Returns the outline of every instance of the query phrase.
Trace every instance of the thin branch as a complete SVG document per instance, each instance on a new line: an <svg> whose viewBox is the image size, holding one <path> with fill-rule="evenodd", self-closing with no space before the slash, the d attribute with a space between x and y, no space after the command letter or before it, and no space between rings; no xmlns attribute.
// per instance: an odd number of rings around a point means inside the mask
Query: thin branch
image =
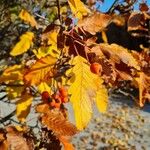
<svg viewBox="0 0 150 150"><path fill-rule="evenodd" d="M111 6L107 12L107 13L111 13L113 10L115 6L118 2L118 0L115 0L113 4Z"/></svg>
<svg viewBox="0 0 150 150"><path fill-rule="evenodd" d="M58 18L61 23L62 23L61 19L60 10L60 4L59 0L56 0L58 12Z"/></svg>

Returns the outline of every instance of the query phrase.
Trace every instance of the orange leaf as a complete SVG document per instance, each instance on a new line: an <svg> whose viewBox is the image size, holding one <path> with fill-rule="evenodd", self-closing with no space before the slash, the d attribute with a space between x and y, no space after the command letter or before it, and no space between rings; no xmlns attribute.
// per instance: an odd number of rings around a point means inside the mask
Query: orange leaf
<svg viewBox="0 0 150 150"><path fill-rule="evenodd" d="M41 115L41 120L42 124L47 126L48 129L53 131L56 135L67 136L72 136L78 132L77 128L64 117L64 116L59 110L55 109L51 110L49 109L49 105L47 104L40 104L42 105L38 105L36 109L38 113L39 112L43 113L42 117Z"/></svg>
<svg viewBox="0 0 150 150"><path fill-rule="evenodd" d="M61 141L64 147L64 150L75 150L73 146L65 136L59 136L60 143Z"/></svg>
<svg viewBox="0 0 150 150"><path fill-rule="evenodd" d="M27 71L24 77L25 84L26 83L32 85L39 85L40 83L45 81L45 82L50 80L51 77L53 77L53 68L57 60L57 59L49 55L47 56L42 58L36 61L36 63L32 65L30 69L28 70Z"/></svg>

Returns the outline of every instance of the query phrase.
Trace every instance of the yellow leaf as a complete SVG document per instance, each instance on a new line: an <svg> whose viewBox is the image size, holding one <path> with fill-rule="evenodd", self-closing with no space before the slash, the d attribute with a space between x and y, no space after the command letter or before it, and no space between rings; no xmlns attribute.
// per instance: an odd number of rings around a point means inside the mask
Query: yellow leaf
<svg viewBox="0 0 150 150"><path fill-rule="evenodd" d="M108 94L107 89L103 86L100 88L99 89L96 94L96 104L99 111L103 113L107 111L106 110L108 105Z"/></svg>
<svg viewBox="0 0 150 150"><path fill-rule="evenodd" d="M91 72L90 69L89 65L87 64L87 60L80 56L76 56L73 61L73 64L74 66L72 70L72 75L70 81L72 83L70 86L69 90L68 90L71 95L70 101L72 102L74 111L75 113L75 117L76 125L79 130L81 130L86 127L86 126L91 118L92 112L92 101L96 94L96 92L101 84L102 84L102 80L96 75Z"/></svg>
<svg viewBox="0 0 150 150"><path fill-rule="evenodd" d="M32 41L34 37L34 33L30 32L27 32L21 36L20 39L20 40L15 46L10 53L13 57L14 56L20 55L27 51L30 47L32 43Z"/></svg>
<svg viewBox="0 0 150 150"><path fill-rule="evenodd" d="M107 35L106 35L105 31L102 31L102 38L104 42L104 43L108 43Z"/></svg>
<svg viewBox="0 0 150 150"><path fill-rule="evenodd" d="M32 27L36 27L37 29L37 23L33 16L30 15L26 10L22 9L19 15L20 18L31 25Z"/></svg>
<svg viewBox="0 0 150 150"><path fill-rule="evenodd" d="M47 40L47 44L50 45L52 45L56 47L57 49L57 37L60 30L60 27L58 26L56 26L52 24L53 25L48 26L45 30L41 37L42 42L43 41ZM51 29L46 29L49 28Z"/></svg>
<svg viewBox="0 0 150 150"><path fill-rule="evenodd" d="M138 70L140 70L140 67L137 61L127 49L123 47L116 44L112 44L110 45L105 43L101 43L100 46L100 48L104 54L109 55L107 56L111 58L110 59L116 63L120 63L120 61L121 61L131 67L133 67Z"/></svg>
<svg viewBox="0 0 150 150"><path fill-rule="evenodd" d="M24 88L23 86L18 87L20 86L7 86L6 89L7 95L9 100L10 99L11 100L15 98L20 97L22 92L23 92Z"/></svg>
<svg viewBox="0 0 150 150"><path fill-rule="evenodd" d="M45 91L48 91L50 94L51 90L50 86L47 86L49 85L45 82L41 82L39 86L38 87L39 92L41 93Z"/></svg>
<svg viewBox="0 0 150 150"><path fill-rule="evenodd" d="M16 114L19 121L24 122L25 122L25 120L30 111L30 108L32 103L33 97L27 93L26 93L22 95L21 99L17 101Z"/></svg>
<svg viewBox="0 0 150 150"><path fill-rule="evenodd" d="M57 57L58 58L60 54L60 51L58 51L56 45L52 45L48 47L41 47L36 51L37 50L33 50L34 53L38 59L39 59L48 55L50 55L54 57Z"/></svg>
<svg viewBox="0 0 150 150"><path fill-rule="evenodd" d="M68 0L69 5L73 14L73 16L74 14L76 18L81 19L84 17L82 16L86 16L89 12L90 14L90 10L87 8L86 7L83 2L80 1L82 0Z"/></svg>
<svg viewBox="0 0 150 150"><path fill-rule="evenodd" d="M36 63L32 65L30 69L28 70L27 71L25 75L24 74L24 79L25 83L32 85L39 85L41 82L46 81L44 82L49 81L50 81L54 74L53 73L53 68L57 60L57 59L49 55L47 56L42 58L36 61Z"/></svg>
<svg viewBox="0 0 150 150"><path fill-rule="evenodd" d="M6 69L5 70L1 76L0 77L0 83L5 82L5 83L8 82L6 83L13 82L18 82L22 80L23 80L23 67L20 65L13 65L15 66L11 66Z"/></svg>

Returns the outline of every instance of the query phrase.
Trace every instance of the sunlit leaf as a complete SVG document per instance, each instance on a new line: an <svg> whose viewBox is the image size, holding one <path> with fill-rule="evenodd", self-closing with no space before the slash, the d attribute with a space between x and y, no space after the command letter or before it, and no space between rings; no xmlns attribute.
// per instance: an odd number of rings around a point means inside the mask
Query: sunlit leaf
<svg viewBox="0 0 150 150"><path fill-rule="evenodd" d="M75 66L71 70L72 73L70 81L72 83L70 86L69 90L68 90L71 95L70 101L72 102L73 107L75 115L75 119L77 128L81 130L86 127L86 126L91 118L92 112L92 101L93 97L95 97L96 92L103 81L96 75L91 72L90 69L89 65L87 64L87 60L80 56L76 56L73 60L72 66L73 65Z"/></svg>
<svg viewBox="0 0 150 150"><path fill-rule="evenodd" d="M120 63L120 61L121 61L131 67L133 67L138 70L140 69L140 67L137 61L136 60L128 50L128 49L125 48L116 44L110 44L112 45L101 43L100 46L100 48L105 55L114 62L116 63Z"/></svg>
<svg viewBox="0 0 150 150"><path fill-rule="evenodd" d="M30 46L32 45L32 41L34 37L34 33L30 32L27 32L20 37L20 41L16 44L10 53L13 57L14 56L20 55L24 53L28 50L29 50Z"/></svg>
<svg viewBox="0 0 150 150"><path fill-rule="evenodd" d="M19 121L24 122L25 122L25 120L28 115L30 111L30 108L32 103L33 97L27 93L26 93L22 95L20 99L20 100L17 101L16 114L17 117Z"/></svg>
<svg viewBox="0 0 150 150"><path fill-rule="evenodd" d="M75 150L74 146L73 146L67 138L63 136L59 136L60 143L61 141L64 147L64 150Z"/></svg>
<svg viewBox="0 0 150 150"><path fill-rule="evenodd" d="M45 91L48 91L50 94L51 90L51 89L49 85L45 82L41 82L39 86L38 87L39 92L41 93Z"/></svg>
<svg viewBox="0 0 150 150"><path fill-rule="evenodd" d="M78 132L78 131L74 125L68 121L60 111L56 109L50 110L48 105L46 104L41 104L36 107L36 111L44 114L41 116L41 120L42 124L46 126L48 129L53 131L56 135L67 136L72 136Z"/></svg>
<svg viewBox="0 0 150 150"><path fill-rule="evenodd" d="M22 85L18 86L7 86L6 88L6 92L9 100L10 99L11 100L21 96L22 91L23 93L24 87L25 86L20 86Z"/></svg>
<svg viewBox="0 0 150 150"><path fill-rule="evenodd" d="M97 33L95 32L100 32L106 28L109 24L110 22L111 24L112 17L106 14L101 13L97 12L95 13L90 16L83 19L78 22L77 26L84 29L86 31L92 34L93 35Z"/></svg>
<svg viewBox="0 0 150 150"><path fill-rule="evenodd" d="M6 83L13 82L17 82L23 80L23 69L22 65L13 65L15 66L11 66L4 70L4 71L0 77L0 83L5 82Z"/></svg>
<svg viewBox="0 0 150 150"><path fill-rule="evenodd" d="M53 77L53 69L55 62L56 64L57 59L49 55L47 56L42 58L36 61L36 63L32 65L30 69L28 70L27 71L24 77L25 84L26 83L32 85L37 85L44 81L48 81L52 79L50 78Z"/></svg>
<svg viewBox="0 0 150 150"><path fill-rule="evenodd" d="M86 16L89 12L90 14L90 10L87 8L86 7L83 2L80 1L82 0L68 0L69 5L73 14L76 18L81 19L84 17L82 16Z"/></svg>
<svg viewBox="0 0 150 150"><path fill-rule="evenodd" d="M103 86L100 88L99 89L96 93L96 104L99 111L103 113L106 112L108 104L108 93L107 89Z"/></svg>
<svg viewBox="0 0 150 150"><path fill-rule="evenodd" d="M32 27L36 27L37 29L37 23L33 16L26 11L27 10L22 9L19 15L20 18L31 25Z"/></svg>
<svg viewBox="0 0 150 150"><path fill-rule="evenodd" d="M139 77L135 78L136 84L136 86L139 90L139 103L140 107L143 107L146 101L146 100L150 100L149 97L150 99L150 77L145 74L142 72L140 72L139 75Z"/></svg>
<svg viewBox="0 0 150 150"><path fill-rule="evenodd" d="M58 58L60 54L60 53L59 49L58 51L56 45L50 45L52 46L45 47L41 47L37 50L33 50L34 53L38 59L39 59L48 55L50 55L54 57L57 57Z"/></svg>

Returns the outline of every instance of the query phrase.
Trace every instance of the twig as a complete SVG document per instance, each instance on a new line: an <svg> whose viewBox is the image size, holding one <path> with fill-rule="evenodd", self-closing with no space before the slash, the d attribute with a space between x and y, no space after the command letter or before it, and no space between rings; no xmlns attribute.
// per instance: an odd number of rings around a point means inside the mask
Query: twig
<svg viewBox="0 0 150 150"><path fill-rule="evenodd" d="M118 0L115 0L113 4L111 6L107 12L107 13L111 13L113 10L115 6L118 2Z"/></svg>
<svg viewBox="0 0 150 150"><path fill-rule="evenodd" d="M61 19L60 10L60 5L59 0L56 0L58 11L58 18L60 22L61 23L62 23Z"/></svg>
<svg viewBox="0 0 150 150"><path fill-rule="evenodd" d="M49 23L49 22L46 18L42 16L37 13L34 13L36 16L44 20Z"/></svg>

